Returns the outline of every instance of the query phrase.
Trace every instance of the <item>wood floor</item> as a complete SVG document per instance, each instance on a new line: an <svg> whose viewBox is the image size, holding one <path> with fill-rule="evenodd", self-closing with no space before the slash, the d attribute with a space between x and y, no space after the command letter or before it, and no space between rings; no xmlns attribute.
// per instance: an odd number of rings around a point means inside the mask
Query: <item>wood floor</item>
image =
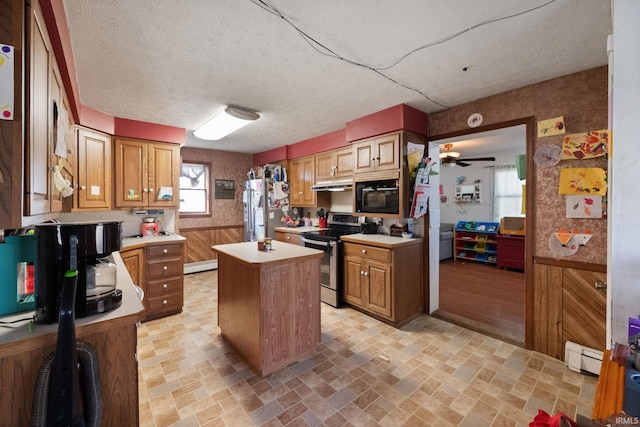
<svg viewBox="0 0 640 427"><path fill-rule="evenodd" d="M500 269L493 265L469 261L451 259L440 262L440 279L439 310L432 315L469 328L507 341L522 346L524 342L525 318L525 274L521 271L514 270Z"/></svg>

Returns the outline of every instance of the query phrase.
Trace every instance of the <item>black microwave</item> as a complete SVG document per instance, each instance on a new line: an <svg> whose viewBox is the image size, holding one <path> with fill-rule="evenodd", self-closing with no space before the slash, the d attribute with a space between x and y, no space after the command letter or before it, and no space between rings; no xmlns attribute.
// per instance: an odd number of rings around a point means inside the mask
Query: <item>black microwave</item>
<svg viewBox="0 0 640 427"><path fill-rule="evenodd" d="M354 183L355 189L355 209L357 213L386 214L399 214L400 204L400 194L399 181L396 177L395 179L379 179L367 181L357 181Z"/></svg>

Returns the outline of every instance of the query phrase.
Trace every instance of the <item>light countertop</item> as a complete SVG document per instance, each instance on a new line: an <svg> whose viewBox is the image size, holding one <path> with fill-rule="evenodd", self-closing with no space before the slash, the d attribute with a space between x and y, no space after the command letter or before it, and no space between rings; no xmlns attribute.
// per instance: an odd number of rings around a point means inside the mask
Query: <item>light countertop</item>
<svg viewBox="0 0 640 427"><path fill-rule="evenodd" d="M118 252L114 252L112 256L117 268L117 288L122 290L122 306L108 312L89 315L83 318L75 318L76 335L78 339L87 334L109 329L113 326L114 322L133 324L142 320L144 316L144 308L135 289L131 278ZM29 328L29 321L25 321L4 325L0 330L0 357L19 352L28 348L29 344L17 344L18 342L27 341L34 338L33 345L42 340L54 340L58 329L58 323L49 324L33 323ZM0 317L3 322L8 322L33 317L33 311L29 311Z"/></svg>
<svg viewBox="0 0 640 427"><path fill-rule="evenodd" d="M378 234L360 234L354 234L341 236L340 239L345 242L364 244L380 247L391 248L418 244L422 242L422 238L406 238L386 235Z"/></svg>
<svg viewBox="0 0 640 427"><path fill-rule="evenodd" d="M324 230L326 230L326 228L321 228L318 226L305 226L303 227L275 227L275 231L277 232L281 232L297 234L301 234L305 232Z"/></svg>
<svg viewBox="0 0 640 427"><path fill-rule="evenodd" d="M158 244L175 242L182 241L186 240L186 238L177 234L170 235L156 236L132 237L127 237L123 238L122 243L122 250L134 249L137 247L145 246L151 244Z"/></svg>
<svg viewBox="0 0 640 427"><path fill-rule="evenodd" d="M249 264L264 264L288 260L303 257L319 257L323 256L323 251L283 242L272 240L272 251L258 251L257 242L246 242L220 245L216 245L212 247L214 251L228 255L241 260Z"/></svg>

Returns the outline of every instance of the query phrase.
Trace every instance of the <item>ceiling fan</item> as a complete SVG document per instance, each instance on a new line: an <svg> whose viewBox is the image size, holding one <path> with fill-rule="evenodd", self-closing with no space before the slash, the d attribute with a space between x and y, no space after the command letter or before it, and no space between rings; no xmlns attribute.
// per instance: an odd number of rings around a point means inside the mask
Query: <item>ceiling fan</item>
<svg viewBox="0 0 640 427"><path fill-rule="evenodd" d="M470 165L470 163L464 163L471 161L495 161L495 157L489 157L467 158L459 159L460 153L456 152L450 151L453 146L454 145L450 143L448 143L443 146L448 150L446 152L440 153L441 162L442 166L453 167L456 165L463 167L466 167Z"/></svg>

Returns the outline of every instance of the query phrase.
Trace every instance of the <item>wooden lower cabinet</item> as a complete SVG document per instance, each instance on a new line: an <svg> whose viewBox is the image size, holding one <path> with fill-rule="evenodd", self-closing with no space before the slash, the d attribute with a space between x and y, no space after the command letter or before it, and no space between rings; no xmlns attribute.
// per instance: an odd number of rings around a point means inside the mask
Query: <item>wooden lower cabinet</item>
<svg viewBox="0 0 640 427"><path fill-rule="evenodd" d="M214 245L234 243L239 243L243 241L244 237L244 230L242 226L232 226L221 228L207 228L181 229L180 234L186 238L186 250L185 257L186 263L202 262L217 259L217 253L211 249Z"/></svg>
<svg viewBox="0 0 640 427"><path fill-rule="evenodd" d="M606 283L606 271L604 266L588 265L581 268L575 263L556 265L536 261L534 265L533 292L533 349L564 361L564 348L567 340L584 346L603 351L606 347L606 289L597 289L596 282Z"/></svg>
<svg viewBox="0 0 640 427"><path fill-rule="evenodd" d="M120 251L120 255L125 265L134 284L140 287L144 290L145 284L144 259L144 250L141 248Z"/></svg>
<svg viewBox="0 0 640 427"><path fill-rule="evenodd" d="M184 246L183 242L168 243L149 245L145 248L146 287L145 294L146 320L157 318L181 312L183 305L183 280L184 258Z"/></svg>
<svg viewBox="0 0 640 427"><path fill-rule="evenodd" d="M301 245L301 235L297 233L291 233L276 231L276 240L281 241L287 243L298 245Z"/></svg>
<svg viewBox="0 0 640 427"><path fill-rule="evenodd" d="M411 321L423 312L422 298L422 243L394 248L385 248L354 243L344 242L344 261L343 277L344 289L343 298L346 303L394 326L399 327Z"/></svg>

